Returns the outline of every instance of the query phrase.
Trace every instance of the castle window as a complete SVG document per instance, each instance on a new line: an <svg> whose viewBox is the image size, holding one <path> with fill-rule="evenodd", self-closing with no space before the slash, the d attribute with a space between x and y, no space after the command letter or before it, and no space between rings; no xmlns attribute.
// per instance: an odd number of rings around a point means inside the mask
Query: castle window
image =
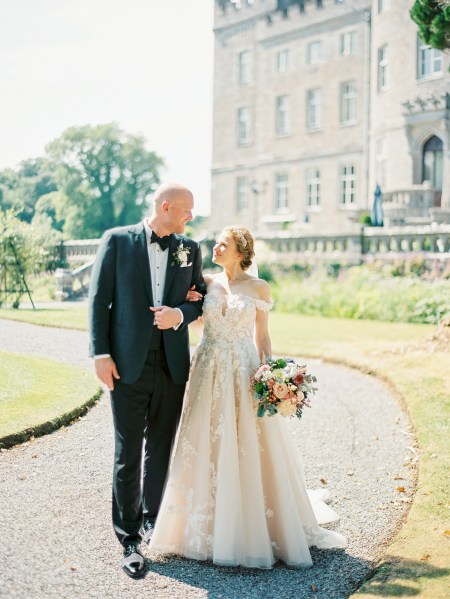
<svg viewBox="0 0 450 599"><path fill-rule="evenodd" d="M355 169L354 165L343 165L340 170L340 197L341 205L347 206L355 204L356 199L355 195L356 183Z"/></svg>
<svg viewBox="0 0 450 599"><path fill-rule="evenodd" d="M249 208L248 185L248 178L245 176L238 176L236 182L236 204L237 212L240 213L247 212Z"/></svg>
<svg viewBox="0 0 450 599"><path fill-rule="evenodd" d="M315 41L308 44L307 49L307 64L311 64L309 65L320 63L322 60L322 45L321 41Z"/></svg>
<svg viewBox="0 0 450 599"><path fill-rule="evenodd" d="M238 57L239 85L242 85L249 83L250 79L250 51L244 51L239 53Z"/></svg>
<svg viewBox="0 0 450 599"><path fill-rule="evenodd" d="M340 35L340 56L347 56L355 54L356 46L356 34L355 30L350 32L346 32Z"/></svg>
<svg viewBox="0 0 450 599"><path fill-rule="evenodd" d="M425 44L418 38L417 65L417 75L418 79L424 79L442 73L442 52Z"/></svg>
<svg viewBox="0 0 450 599"><path fill-rule="evenodd" d="M306 120L307 128L311 130L318 129L322 126L322 98L321 89L316 88L314 89L307 90L306 109Z"/></svg>
<svg viewBox="0 0 450 599"><path fill-rule="evenodd" d="M320 206L320 170L314 168L312 169L308 169L306 173L307 195L307 204L308 208L314 208Z"/></svg>
<svg viewBox="0 0 450 599"><path fill-rule="evenodd" d="M288 208L288 172L280 172L275 174L275 212L286 212Z"/></svg>
<svg viewBox="0 0 450 599"><path fill-rule="evenodd" d="M286 135L289 131L289 97L286 95L276 97L276 135L281 136Z"/></svg>
<svg viewBox="0 0 450 599"><path fill-rule="evenodd" d="M288 48L277 52L276 59L276 67L278 72L281 73L286 72L289 68L289 60L290 56Z"/></svg>
<svg viewBox="0 0 450 599"><path fill-rule="evenodd" d="M441 139L436 136L431 136L423 147L423 158L422 181L429 181L432 187L438 189L442 189L443 169L443 144Z"/></svg>
<svg viewBox="0 0 450 599"><path fill-rule="evenodd" d="M340 121L342 125L354 124L356 121L356 99L357 101L356 84L353 80L348 82L344 82L340 84Z"/></svg>
<svg viewBox="0 0 450 599"><path fill-rule="evenodd" d="M238 144L241 145L248 144L250 141L250 109L247 107L243 107L238 109L237 114L237 136Z"/></svg>
<svg viewBox="0 0 450 599"><path fill-rule="evenodd" d="M380 138L376 143L376 181L380 186L383 189L386 184L386 175L387 157L386 142L385 138Z"/></svg>
<svg viewBox="0 0 450 599"><path fill-rule="evenodd" d="M388 85L388 48L386 44L378 49L377 58L378 70L377 85L378 91L383 91L387 89Z"/></svg>

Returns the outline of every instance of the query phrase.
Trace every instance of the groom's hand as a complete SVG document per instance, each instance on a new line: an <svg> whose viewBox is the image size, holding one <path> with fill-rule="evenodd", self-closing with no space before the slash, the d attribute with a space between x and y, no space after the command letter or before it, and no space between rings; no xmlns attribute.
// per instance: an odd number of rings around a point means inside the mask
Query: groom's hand
<svg viewBox="0 0 450 599"><path fill-rule="evenodd" d="M154 325L159 329L163 330L172 328L177 326L181 322L180 311L176 309L165 306L158 307L150 307L150 309L155 315L154 321Z"/></svg>
<svg viewBox="0 0 450 599"><path fill-rule="evenodd" d="M111 357L107 357L103 358L99 358L95 359L95 370L98 378L107 386L110 391L114 390L114 378L119 379L120 377L117 371L116 365Z"/></svg>

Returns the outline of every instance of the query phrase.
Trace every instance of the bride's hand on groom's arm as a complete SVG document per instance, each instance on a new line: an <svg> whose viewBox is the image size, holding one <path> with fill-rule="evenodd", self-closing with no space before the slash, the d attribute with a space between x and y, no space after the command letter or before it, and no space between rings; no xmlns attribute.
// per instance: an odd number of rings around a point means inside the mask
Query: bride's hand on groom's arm
<svg viewBox="0 0 450 599"><path fill-rule="evenodd" d="M203 296L200 292L196 291L195 290L196 285L192 285L192 286L189 290L186 297L186 301L195 302L200 300L204 297Z"/></svg>
<svg viewBox="0 0 450 599"><path fill-rule="evenodd" d="M118 373L117 368L115 363L111 357L104 357L100 358L95 358L95 369L97 377L107 386L111 392L114 388L114 378L119 379L120 377Z"/></svg>

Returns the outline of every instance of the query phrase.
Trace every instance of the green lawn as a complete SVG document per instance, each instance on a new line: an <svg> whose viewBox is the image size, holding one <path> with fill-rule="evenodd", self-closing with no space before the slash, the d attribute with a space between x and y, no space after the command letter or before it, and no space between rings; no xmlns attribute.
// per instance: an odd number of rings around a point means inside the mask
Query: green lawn
<svg viewBox="0 0 450 599"><path fill-rule="evenodd" d="M60 363L45 359L31 357L0 351L0 378L2 382L0 389L0 438L20 432L31 427L35 427L68 413L85 403L98 392L100 386L95 376L79 367Z"/></svg>
<svg viewBox="0 0 450 599"><path fill-rule="evenodd" d="M448 465L450 461L449 427L450 415L450 357L448 352L432 350L426 340L435 327L427 325L312 317L274 312L269 319L274 354L319 358L349 365L380 377L388 383L406 407L416 431L420 456L417 491L410 511L404 524L387 549L372 577L353 595L353 599L384 597L416 596L425 599L443 599L449 596L450 574L448 567L450 560L449 534ZM86 309L76 308L72 315L68 309L45 310L34 313L22 311L0 310L0 317L26 318L28 322L69 326L74 322L81 328L86 327ZM193 330L192 342L198 339L198 330Z"/></svg>
<svg viewBox="0 0 450 599"><path fill-rule="evenodd" d="M87 312L87 307L85 304L71 308L58 307L58 303L55 308L39 308L35 310L22 308L17 310L4 308L0 308L0 318L20 321L45 326L52 326L60 328L67 328L81 330L87 330L88 323Z"/></svg>

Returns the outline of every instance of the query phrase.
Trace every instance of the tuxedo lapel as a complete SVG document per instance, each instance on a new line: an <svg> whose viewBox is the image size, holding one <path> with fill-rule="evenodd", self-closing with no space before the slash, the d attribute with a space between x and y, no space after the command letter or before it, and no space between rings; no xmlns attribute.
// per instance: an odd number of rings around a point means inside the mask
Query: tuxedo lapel
<svg viewBox="0 0 450 599"><path fill-rule="evenodd" d="M150 305L153 305L153 300L151 280L151 276L147 246L147 242L144 225L141 223L128 230L131 236L133 247L138 265L141 271L146 291L150 301Z"/></svg>
<svg viewBox="0 0 450 599"><path fill-rule="evenodd" d="M169 249L167 267L166 274L164 291L163 304L165 304L174 278L177 271L178 271L179 267L175 260L173 255L179 245L180 241L174 233L170 238L170 242Z"/></svg>

